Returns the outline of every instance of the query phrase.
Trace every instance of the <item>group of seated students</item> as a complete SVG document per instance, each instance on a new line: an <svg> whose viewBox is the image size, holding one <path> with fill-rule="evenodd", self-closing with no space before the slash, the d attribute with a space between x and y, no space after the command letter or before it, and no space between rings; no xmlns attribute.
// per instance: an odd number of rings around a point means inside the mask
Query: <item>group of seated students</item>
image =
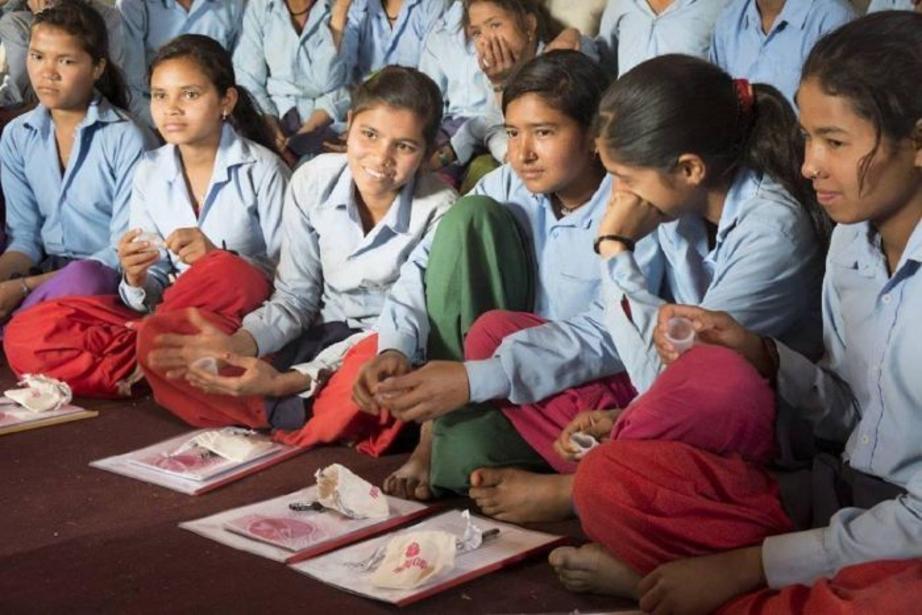
<svg viewBox="0 0 922 615"><path fill-rule="evenodd" d="M922 591L922 429L922 384L912 374L920 355L922 230L922 7L913 0L884 0L862 19L843 0L610 0L597 40L555 26L537 0L118 1L121 24L105 18L93 1L59 0L27 14L24 87L38 104L5 125L0 143L0 180L6 204L6 244L0 259L0 314L6 358L16 373L42 373L67 381L76 395L122 398L150 389L157 403L191 425L266 428L281 442L304 447L343 441L377 457L418 428L419 442L408 461L385 481L385 492L415 500L467 493L486 515L518 523L578 517L591 544L554 550L549 560L566 588L636 598L645 612L898 612L910 612ZM669 320L691 320L698 343L681 355L667 336ZM473 183L469 163L481 152L493 157L495 168ZM579 431L602 442L584 457L570 438ZM112 56L117 43L128 70L126 81Z"/></svg>

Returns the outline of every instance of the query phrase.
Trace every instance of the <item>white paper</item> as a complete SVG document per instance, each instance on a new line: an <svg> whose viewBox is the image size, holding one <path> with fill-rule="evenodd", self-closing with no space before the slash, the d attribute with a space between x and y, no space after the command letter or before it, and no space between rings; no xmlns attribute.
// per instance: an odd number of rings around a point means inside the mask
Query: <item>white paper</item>
<svg viewBox="0 0 922 615"><path fill-rule="evenodd" d="M388 501L379 488L366 481L341 464L333 464L316 472L315 476L317 483L319 496L318 501L326 507L337 511L350 518L386 518L388 514Z"/></svg>
<svg viewBox="0 0 922 615"><path fill-rule="evenodd" d="M180 492L193 495L207 491L229 482L255 468L266 466L299 453L301 449L274 443L273 448L261 456L243 463L233 462L212 454L203 455L206 450L198 447L188 448L189 442L206 430L198 430L134 451L91 462L90 466L158 485Z"/></svg>
<svg viewBox="0 0 922 615"><path fill-rule="evenodd" d="M227 460L239 463L246 462L261 457L278 445L273 443L267 434L260 434L252 430L234 427L207 430L194 438L191 444L205 449Z"/></svg>
<svg viewBox="0 0 922 615"><path fill-rule="evenodd" d="M456 557L454 568L420 587L411 589L386 589L376 587L371 583L371 572L361 572L357 564L366 561L377 549L386 544L396 535L418 530L437 530L449 532L458 537L463 535L467 522L461 511L453 510L429 518L409 528L405 528L290 566L296 570L320 581L347 591L385 602L403 605L425 597L431 591L446 589L462 577L472 575L467 580L488 572L490 567L532 551L551 546L559 541L560 537L472 515L474 522L485 532L495 528L500 530L499 535L472 552L461 554Z"/></svg>
<svg viewBox="0 0 922 615"><path fill-rule="evenodd" d="M322 548L326 544L347 539L348 535L373 531L376 526L390 527L406 516L420 514L430 507L424 504L387 496L390 512L388 519L349 519L332 510L296 512L289 508L289 503L317 501L317 486L313 486L282 496L222 512L211 516L179 524L182 528L230 547L281 562L285 561L299 551Z"/></svg>
<svg viewBox="0 0 922 615"><path fill-rule="evenodd" d="M43 375L24 374L18 383L23 387L4 391L4 396L20 406L34 413L45 413L59 409L69 404L72 399L72 393L70 387L65 382Z"/></svg>

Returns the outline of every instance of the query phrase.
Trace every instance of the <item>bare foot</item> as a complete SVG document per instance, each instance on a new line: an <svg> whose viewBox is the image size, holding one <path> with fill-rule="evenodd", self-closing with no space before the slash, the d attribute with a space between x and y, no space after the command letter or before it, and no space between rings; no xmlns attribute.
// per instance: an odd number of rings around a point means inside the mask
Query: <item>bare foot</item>
<svg viewBox="0 0 922 615"><path fill-rule="evenodd" d="M560 547L551 552L548 560L564 586L569 590L574 592L613 595L637 600L637 586L642 577L621 561L615 558L598 543L590 543L579 548L569 547Z"/></svg>
<svg viewBox="0 0 922 615"><path fill-rule="evenodd" d="M517 523L557 521L572 517L574 513L572 506L572 475L544 474L537 474L514 468L480 468L471 473L469 496L476 502L483 513L499 520Z"/></svg>
<svg viewBox="0 0 922 615"><path fill-rule="evenodd" d="M428 500L433 497L429 485L429 477L432 443L432 424L430 420L423 424L420 433L420 441L408 460L397 470L385 479L383 489L386 494L405 499Z"/></svg>

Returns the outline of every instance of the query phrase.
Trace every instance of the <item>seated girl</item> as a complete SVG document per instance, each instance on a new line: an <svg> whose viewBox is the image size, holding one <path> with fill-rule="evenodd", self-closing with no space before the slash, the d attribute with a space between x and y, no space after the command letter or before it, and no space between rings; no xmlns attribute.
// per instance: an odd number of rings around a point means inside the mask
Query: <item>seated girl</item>
<svg viewBox="0 0 922 615"><path fill-rule="evenodd" d="M234 54L234 63L242 84L254 93L260 107L273 128L278 148L283 151L292 148L291 161L300 156L310 156L319 152L324 130L336 116L337 90L347 83L347 63L340 52L349 6L349 0L318 1L314 0L250 0L245 7L241 36Z"/></svg>
<svg viewBox="0 0 922 615"><path fill-rule="evenodd" d="M710 613L724 605L720 613L905 613L917 611L922 588L922 521L920 409L922 393L918 372L922 294L919 262L922 251L922 103L915 84L922 78L922 15L891 12L871 15L845 26L821 40L808 57L797 97L807 146L803 174L812 181L819 202L838 225L833 232L823 287L825 356L817 365L780 340L753 332L728 314L689 306L665 306L658 317L661 323L676 315L691 319L701 342L733 349L738 363L751 365L812 423L816 437L845 446L842 455L819 454L810 470L774 476L740 455L720 455L680 441L613 441L601 445L578 464L573 500L592 546L555 550L550 559L565 585L575 590L609 593L638 598L645 612ZM659 334L656 340L666 362L675 361L675 348ZM752 390L737 390L742 401Z"/></svg>
<svg viewBox="0 0 922 615"><path fill-rule="evenodd" d="M0 174L6 206L7 247L0 257L0 319L5 320L15 309L29 307L52 297L114 293L118 285L117 259L114 247L127 228L131 181L136 163L152 138L121 109L127 102L124 86L117 67L108 60L106 26L100 14L84 3L62 3L35 15L27 62L29 78L39 100L38 107L7 124L0 141Z"/></svg>
<svg viewBox="0 0 922 615"><path fill-rule="evenodd" d="M190 306L212 309L233 321L256 308L266 297L281 245L280 223L289 170L272 150L272 136L245 89L236 85L230 56L216 40L200 35L182 35L161 48L153 62L151 77L151 113L167 145L146 154L136 168L131 199L130 231L122 235L117 248L123 275L118 291L120 295L55 301L23 313L10 324L5 341L8 360L16 372L44 372L69 382L78 394L108 396L128 394L136 366L135 331L125 325L156 309L158 314Z"/></svg>
<svg viewBox="0 0 922 615"><path fill-rule="evenodd" d="M611 191L611 183L596 155L590 123L609 79L596 62L575 51L555 51L530 61L512 80L502 95L510 146L508 163L482 179L471 196L456 204L431 242L415 253L387 303L377 326L379 354L364 366L355 384L355 400L368 412L388 408L409 419L426 419L415 411L423 399L421 392L387 398L383 391L387 378L411 372L412 365L430 360L406 385L426 384L434 390L447 383L452 390L439 391L436 396L463 394L459 406L467 402L468 386L461 360L478 345L474 320L493 309L516 310L516 322L532 324L549 320L580 319L597 298L599 279L591 244ZM487 433L496 446L529 467L544 468L545 464L500 413L477 406L459 416L478 417L454 430L453 441L442 445L455 419L424 425L420 445L411 460L385 483L385 490L402 496L426 498L436 489L462 488L471 469L477 468L491 448L476 439ZM600 384L590 394L616 404L624 404L633 396L630 387L622 381ZM450 446L456 457L438 452L438 446ZM516 351L529 353L524 345Z"/></svg>
<svg viewBox="0 0 922 615"><path fill-rule="evenodd" d="M581 409L607 407L599 400L585 401L600 379L622 378L625 370L637 391L646 392L659 370L658 359L652 351L652 316L664 297L726 309L759 330L778 335L805 352L818 354L820 337L809 325L818 321L818 297L822 266L823 230L811 224L815 206L799 173L796 152L786 140L775 137L794 132L795 118L788 104L772 87L738 82L707 62L686 56L663 56L639 65L612 85L601 106L597 145L603 162L615 180L611 203L599 225L598 250L624 252L601 266L602 290L600 300L575 318L543 324L508 313L490 313L473 326L467 337L468 352L465 363L429 363L414 373L377 384L377 392L398 417L413 420L441 417L432 451L432 469L443 463L437 456L449 454L464 458L450 443L475 442L484 455L471 455L453 476L452 489L469 491L486 512L514 521L540 520L569 515L573 465L562 462L553 449L554 439ZM504 400L497 404L525 441L562 475L535 475L516 468L490 469L485 466L516 466L502 449L493 449L490 432L459 440L451 432L473 424L473 419L455 411L469 402ZM631 253L636 241L649 235L657 250L651 269L644 256Z"/></svg>
<svg viewBox="0 0 922 615"><path fill-rule="evenodd" d="M312 386L311 378L288 367L312 360L319 351L373 324L400 269L414 248L432 232L457 195L434 176L421 171L439 127L441 102L435 83L417 70L403 67L387 67L362 84L353 95L346 153L320 155L296 171L289 189L283 223L283 246L273 294L267 303L246 315L239 327L216 327L213 315L181 312L155 316L145 321L138 341L141 364L158 402L191 424L297 428L306 420L303 404L278 403ZM231 370L209 380L206 371L187 368L201 357L212 357L246 369L240 377Z"/></svg>
<svg viewBox="0 0 922 615"><path fill-rule="evenodd" d="M777 1L755 0L731 0L718 17L710 50L710 60L735 77L773 85L793 104L800 77L800 68L813 46L820 37L855 18L856 12L849 0L785 0Z"/></svg>
<svg viewBox="0 0 922 615"><path fill-rule="evenodd" d="M183 34L199 34L208 36L217 41L229 52L234 49L239 38L245 0L226 0L219 2L208 0L174 0L153 2L146 0L116 0L116 5L122 16L124 27L125 68L131 92L131 110L137 118L153 126L150 114L149 71L153 59L161 47L172 39Z"/></svg>
<svg viewBox="0 0 922 615"><path fill-rule="evenodd" d="M715 0L702 2L697 0L608 0L602 18L596 42L603 65L607 70L620 75L644 61L660 55L680 53L707 59L716 20L727 0Z"/></svg>
<svg viewBox="0 0 922 615"><path fill-rule="evenodd" d="M477 155L488 152L495 161L504 162L506 154L506 139L501 110L501 93L506 82L516 70L541 52L560 31L541 0L465 0L456 3L447 10L442 21L428 36L420 63L420 69L432 77L440 87L445 101L445 118L440 135L439 146L429 162L432 169L445 169L448 176L459 183L469 162ZM472 171L462 188L463 192L472 187L480 176L497 165L488 158ZM583 39L585 49L594 55L594 47L588 39Z"/></svg>

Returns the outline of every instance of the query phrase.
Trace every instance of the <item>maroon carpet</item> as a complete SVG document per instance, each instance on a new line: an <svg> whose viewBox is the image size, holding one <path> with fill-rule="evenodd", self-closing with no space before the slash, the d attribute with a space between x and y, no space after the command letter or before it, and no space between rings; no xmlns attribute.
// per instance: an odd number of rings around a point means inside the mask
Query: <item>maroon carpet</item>
<svg viewBox="0 0 922 615"><path fill-rule="evenodd" d="M352 613L521 613L591 611L625 608L630 605L604 598L572 595L561 587L544 559L536 559L470 583L402 610L335 590L272 561L228 548L178 528L177 523L290 492L313 483L314 470L336 461L377 484L405 458L401 455L374 460L343 447L317 449L207 495L188 496L88 467L90 461L138 448L187 431L186 427L148 400L124 403L77 400L83 406L101 411L97 418L0 437L0 613L247 613L251 612ZM540 526L546 531L580 536L577 522ZM0 368L0 388L15 384L6 367Z"/></svg>

